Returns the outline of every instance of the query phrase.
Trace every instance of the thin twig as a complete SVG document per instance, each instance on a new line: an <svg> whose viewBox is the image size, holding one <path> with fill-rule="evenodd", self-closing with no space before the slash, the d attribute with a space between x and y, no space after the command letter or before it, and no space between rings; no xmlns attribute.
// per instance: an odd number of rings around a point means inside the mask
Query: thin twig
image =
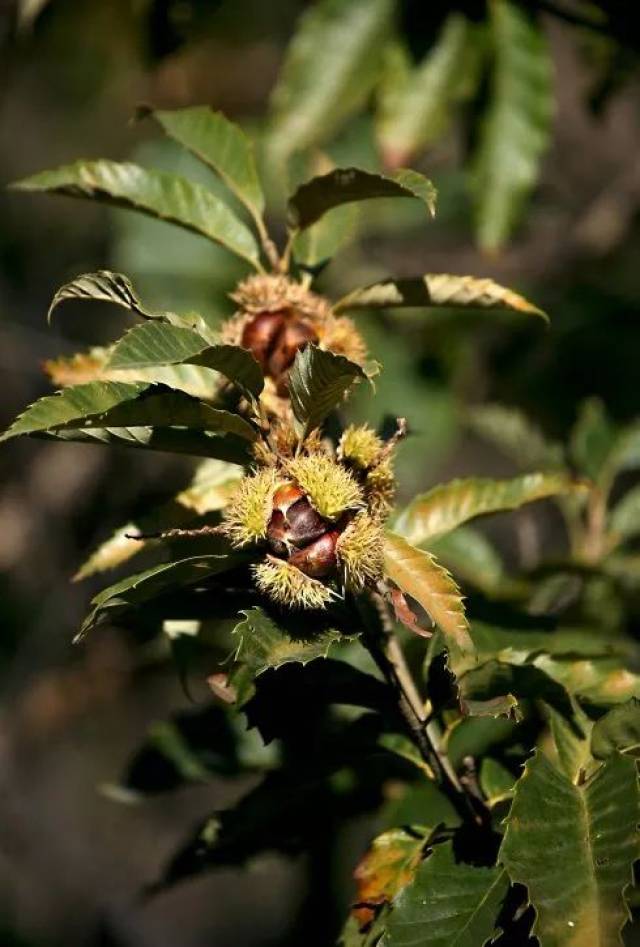
<svg viewBox="0 0 640 947"><path fill-rule="evenodd" d="M197 538L207 535L222 535L224 532L223 527L217 526L204 525L199 527L187 529L177 528L151 533L126 533L125 538L133 540L145 541L151 539Z"/></svg>

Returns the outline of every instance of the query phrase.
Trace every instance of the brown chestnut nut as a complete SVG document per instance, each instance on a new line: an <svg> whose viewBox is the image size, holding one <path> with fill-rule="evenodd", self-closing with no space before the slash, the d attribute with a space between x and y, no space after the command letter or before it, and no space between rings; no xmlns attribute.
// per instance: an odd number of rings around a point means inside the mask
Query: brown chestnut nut
<svg viewBox="0 0 640 947"><path fill-rule="evenodd" d="M244 326L240 343L243 348L250 350L265 372L267 371L269 358L276 344L285 322L285 312L280 310L275 312L263 312L258 314Z"/></svg>
<svg viewBox="0 0 640 947"><path fill-rule="evenodd" d="M278 556L286 556L288 552L288 547L287 543L288 535L288 529L284 515L280 510L275 510L269 522L267 529L267 540L272 551Z"/></svg>
<svg viewBox="0 0 640 947"><path fill-rule="evenodd" d="M306 343L319 341L317 334L311 325L293 316L286 321L271 351L268 361L268 369L273 378L278 378L290 368L294 360L296 354Z"/></svg>
<svg viewBox="0 0 640 947"><path fill-rule="evenodd" d="M337 567L336 546L339 533L332 531L324 534L321 538L292 554L289 559L289 563L297 568L311 578L324 578L332 574Z"/></svg>
<svg viewBox="0 0 640 947"><path fill-rule="evenodd" d="M302 497L289 508L285 516L289 531L290 542L298 548L302 547L322 536L329 529L329 524L311 505L307 497Z"/></svg>

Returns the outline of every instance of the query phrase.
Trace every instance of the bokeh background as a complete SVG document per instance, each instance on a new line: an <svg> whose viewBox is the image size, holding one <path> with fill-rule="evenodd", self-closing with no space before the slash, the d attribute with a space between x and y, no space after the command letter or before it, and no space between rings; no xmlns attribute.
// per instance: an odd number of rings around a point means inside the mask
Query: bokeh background
<svg viewBox="0 0 640 947"><path fill-rule="evenodd" d="M172 495L190 474L191 461L88 446L29 441L2 446L0 461L0 941L1 945L120 945L182 947L302 944L295 927L302 910L327 911L301 859L261 858L244 870L223 870L150 900L141 895L192 823L247 789L232 779L156 797L143 805L121 804L110 791L153 722L202 698L197 689L188 697L167 665L116 630L101 630L79 649L70 642L97 584L70 582L91 548L133 515ZM640 61L630 2L590 4L586 27L581 2L530 3L537 9L553 58L555 110L552 133L535 193L508 245L498 254L482 253L475 245L467 161L482 88L416 162L440 190L439 215L432 224L415 208L382 205L366 212L361 239L322 275L322 287L335 294L378 276L433 271L488 275L527 294L551 314L551 330L523 321L470 318L362 317L361 327L384 366L375 401L355 404L353 414L377 422L391 414L406 413L414 431L400 466L406 495L455 474L509 474L507 463L467 430L463 406L494 400L522 408L554 438L565 440L582 398L598 395L620 423L639 415L640 299ZM304 4L301 0L32 0L0 2L0 184L78 157L128 158L195 176L203 173L145 124L130 121L140 102L170 108L208 102L259 135L269 123L269 97ZM104 267L125 271L150 305L201 312L213 321L232 310L226 294L243 271L223 253L159 224L77 202L0 191L0 425L49 388L42 361L115 338L127 320L108 307L66 306L47 328L45 313L55 289L70 277ZM446 15L456 7L481 20L485 3L397 3L401 27L416 58L429 49ZM377 167L371 111L366 101L324 146L334 161ZM517 558L531 539L524 520L515 528L493 527L506 555ZM338 909L349 896L347 854L333 866ZM555 522L542 519L543 541L560 541ZM343 845L363 846L358 824Z"/></svg>

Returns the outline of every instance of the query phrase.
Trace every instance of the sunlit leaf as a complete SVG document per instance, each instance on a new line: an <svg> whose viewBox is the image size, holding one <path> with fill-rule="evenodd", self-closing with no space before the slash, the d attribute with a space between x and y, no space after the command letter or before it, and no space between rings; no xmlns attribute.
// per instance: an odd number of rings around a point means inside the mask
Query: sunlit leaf
<svg viewBox="0 0 640 947"><path fill-rule="evenodd" d="M309 344L301 351L297 353L289 375L289 392L294 416L302 432L306 433L320 426L327 416L342 400L346 393L356 380L364 378L365 374L361 367L344 357Z"/></svg>
<svg viewBox="0 0 640 947"><path fill-rule="evenodd" d="M464 652L471 652L473 647L460 590L448 572L428 553L412 546L401 537L392 533L386 533L384 552L386 575L406 594L417 601L425 610L443 633L448 644Z"/></svg>
<svg viewBox="0 0 640 947"><path fill-rule="evenodd" d="M250 211L256 218L264 211L264 197L258 177L252 143L239 126L232 122L219 112L215 112L206 106L194 106L189 108L169 111L163 110L149 110L151 114L169 136L193 153L216 172L234 194Z"/></svg>
<svg viewBox="0 0 640 947"><path fill-rule="evenodd" d="M147 312L128 278L124 275L106 270L101 270L94 273L83 274L60 287L55 294L48 310L47 316L48 320L57 306L64 301L74 299L79 300L100 301L112 303L145 318L150 317L151 313Z"/></svg>
<svg viewBox="0 0 640 947"><path fill-rule="evenodd" d="M305 13L289 46L280 75L272 96L272 138L278 150L289 153L326 141L354 111L364 103L379 75L383 45L387 38L393 11L393 0L321 0Z"/></svg>
<svg viewBox="0 0 640 947"><path fill-rule="evenodd" d="M534 932L546 947L564 947L587 944L591 947L611 947L620 943L619 932L627 917L622 891L632 880L631 867L639 853L637 826L640 819L640 809L635 761L614 755L585 784L576 785L537 750L517 785L499 857L513 881L525 885L536 913Z"/></svg>
<svg viewBox="0 0 640 947"><path fill-rule="evenodd" d="M289 199L289 222L293 229L305 229L314 223L330 210L341 205L376 198L416 198L425 203L431 214L435 213L436 192L432 183L419 173L408 169L400 169L392 175L375 174L358 168L335 168L327 174L316 177L301 185Z"/></svg>
<svg viewBox="0 0 640 947"><path fill-rule="evenodd" d="M403 49L393 50L393 57L386 66L378 93L377 137L385 164L391 168L405 164L419 151L439 138L449 125L456 105L472 93L479 77L478 63L479 53L478 37L470 21L460 14L452 13L445 20L433 44L422 61L414 67Z"/></svg>
<svg viewBox="0 0 640 947"><path fill-rule="evenodd" d="M160 320L169 324L198 331L206 336L210 334L210 328L203 318L196 314L179 314L166 311L153 312L144 306L128 278L124 275L106 270L101 270L94 273L82 274L63 286L56 292L48 311L49 321L55 308L61 303L67 300L102 301L117 305L145 319Z"/></svg>
<svg viewBox="0 0 640 947"><path fill-rule="evenodd" d="M640 700L634 698L614 708L596 722L591 733L591 751L596 759L605 759L617 752L628 753L636 757L640 754Z"/></svg>
<svg viewBox="0 0 640 947"><path fill-rule="evenodd" d="M209 369L187 364L175 365L160 365L134 369L115 369L108 367L113 348L94 347L90 350L45 361L42 366L45 373L56 387L64 387L95 381L109 381L132 382L142 381L158 383L183 391L195 397L209 400L213 399L223 380L219 374Z"/></svg>
<svg viewBox="0 0 640 947"><path fill-rule="evenodd" d="M93 429L154 426L163 427L183 427L195 430L228 433L253 441L257 436L254 428L243 418L230 412L214 408L182 392L168 389L163 386L141 383L91 382L86 384L69 387L53 395L44 397L30 406L0 438L2 440L24 434L53 433L67 429Z"/></svg>
<svg viewBox="0 0 640 947"><path fill-rule="evenodd" d="M418 944L422 947L481 947L494 933L500 907L508 890L508 880L502 868L482 868L455 861L451 841L433 847L433 852L419 867L414 879L396 898L388 924L384 942L391 947L407 947Z"/></svg>
<svg viewBox="0 0 640 947"><path fill-rule="evenodd" d="M543 31L523 7L511 0L493 0L489 7L491 41L493 61L487 109L481 125L477 151L472 164L472 185L475 204L476 234L480 246L487 251L498 251L506 242L519 218L523 206L538 178L540 161L549 141L553 114L552 63Z"/></svg>
<svg viewBox="0 0 640 947"><path fill-rule="evenodd" d="M189 329L160 323L147 323L130 329L116 344L112 350L108 365L110 369L137 369L160 365L189 364L218 371L248 394L257 398L262 390L264 381L260 367L250 352L238 346L223 344L211 345L196 332Z"/></svg>
<svg viewBox="0 0 640 947"><path fill-rule="evenodd" d="M523 297L489 279L445 274L427 274L420 277L410 278L388 279L353 291L338 301L334 307L335 311L359 309L448 307L496 310L506 310L538 316L548 322L546 314Z"/></svg>
<svg viewBox="0 0 640 947"><path fill-rule="evenodd" d="M54 170L42 172L11 185L17 189L27 191L41 191L91 199L114 206L137 210L150 216L176 224L216 242L256 266L259 258L258 244L252 233L219 198L202 186L171 173L145 169L135 164L99 160L95 161L80 161Z"/></svg>
<svg viewBox="0 0 640 947"><path fill-rule="evenodd" d="M393 529L413 544L419 544L445 533L476 517L507 510L514 510L526 504L548 497L580 490L582 486L561 473L533 473L507 480L495 480L483 478L473 478L451 481L415 498L400 514L394 523Z"/></svg>

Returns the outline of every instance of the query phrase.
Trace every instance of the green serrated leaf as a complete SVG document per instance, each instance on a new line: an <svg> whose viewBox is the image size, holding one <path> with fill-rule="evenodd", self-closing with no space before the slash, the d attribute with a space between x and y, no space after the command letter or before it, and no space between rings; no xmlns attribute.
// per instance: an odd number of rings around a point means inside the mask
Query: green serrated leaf
<svg viewBox="0 0 640 947"><path fill-rule="evenodd" d="M403 592L417 601L427 612L444 635L448 646L454 650L469 653L474 650L460 590L448 572L435 559L432 555L411 545L398 535L387 533L385 537L384 553L385 573Z"/></svg>
<svg viewBox="0 0 640 947"><path fill-rule="evenodd" d="M246 618L235 627L233 634L237 636L238 642L234 657L241 667L233 676L233 684L236 690L238 706L241 706L249 700L255 691L253 683L256 677L268 670L277 668L288 663L298 663L305 664L317 658L328 656L332 647L344 637L341 633L333 629L313 633L306 637L302 634L298 637L294 637L277 624L258 606L241 612Z"/></svg>
<svg viewBox="0 0 640 947"><path fill-rule="evenodd" d="M480 278L447 274L427 274L419 277L409 278L390 278L353 291L338 301L333 308L336 312L355 309L410 308L445 307L511 311L539 316L545 321L549 321L547 315L520 295L487 278Z"/></svg>
<svg viewBox="0 0 640 947"><path fill-rule="evenodd" d="M63 387L97 381L136 382L142 381L162 384L201 399L212 400L223 382L222 378L217 372L193 365L155 365L144 368L128 369L112 369L109 364L113 347L93 347L87 351L46 361L43 365L43 369L55 387Z"/></svg>
<svg viewBox="0 0 640 947"><path fill-rule="evenodd" d="M497 916L508 889L508 878L501 868L482 868L455 861L451 843L447 842L434 847L433 853L419 867L414 879L395 899L383 942L391 947L408 947L418 945L422 947L482 947L495 932Z"/></svg>
<svg viewBox="0 0 640 947"><path fill-rule="evenodd" d="M481 125L478 146L472 167L472 184L475 207L477 241L486 251L497 251L505 244L518 220L522 208L538 177L540 161L550 138L553 113L552 64L545 36L541 28L523 7L511 0L492 0L489 6L490 18L490 36L493 58L489 103Z"/></svg>
<svg viewBox="0 0 640 947"><path fill-rule="evenodd" d="M165 324L148 323L131 328L113 348L108 364L110 369L136 369L159 365L189 364L218 371L239 387L250 397L258 397L264 385L264 379L259 365L250 352L238 346L223 344L211 345L196 332L189 329Z"/></svg>
<svg viewBox="0 0 640 947"><path fill-rule="evenodd" d="M84 622L75 640L81 639L94 626L109 619L113 619L130 608L147 602L172 588L188 586L216 574L233 568L247 559L246 555L237 553L226 553L214 555L195 556L155 566L142 572L128 577L100 592L92 601L92 609Z"/></svg>
<svg viewBox="0 0 640 947"><path fill-rule="evenodd" d="M406 163L419 151L439 138L450 124L456 106L472 94L479 77L479 48L477 31L466 17L453 12L445 20L434 43L422 61L413 68L408 52L401 48L392 48L378 91L378 113L376 123L376 133L385 164L393 168Z"/></svg>
<svg viewBox="0 0 640 947"><path fill-rule="evenodd" d="M547 705L550 727L558 756L558 763L565 774L574 782L580 781L591 761L590 742L590 736L593 725L576 700L571 697L571 704L573 712L570 719L557 711L554 707Z"/></svg>
<svg viewBox="0 0 640 947"><path fill-rule="evenodd" d="M640 753L640 700L633 698L631 700L614 708L596 722L591 733L591 752L596 759L606 759L617 752L630 754L636 758Z"/></svg>
<svg viewBox="0 0 640 947"><path fill-rule="evenodd" d="M413 544L419 544L448 532L475 517L518 508L526 504L551 496L574 493L584 488L562 473L533 473L506 480L495 480L484 478L472 478L451 481L415 498L394 522L394 530Z"/></svg>
<svg viewBox="0 0 640 947"><path fill-rule="evenodd" d="M545 947L567 947L587 944L591 947L612 947L621 943L619 932L628 916L622 892L632 879L632 864L639 854L637 825L640 819L640 809L635 761L617 755L612 757L583 785L576 785L537 750L517 785L500 854L511 880L527 886L529 898L536 912L534 932Z"/></svg>
<svg viewBox="0 0 640 947"><path fill-rule="evenodd" d="M54 296L47 313L47 317L49 321L55 308L63 301L75 299L110 302L146 318L151 316L143 306L129 279L124 275L106 270L101 270L94 273L82 274L58 289Z"/></svg>
<svg viewBox="0 0 640 947"><path fill-rule="evenodd" d="M183 427L195 430L232 434L253 442L257 436L255 429L242 417L210 406L182 392L169 389L164 386L141 383L91 382L84 385L71 386L51 396L46 396L30 406L0 438L2 440L21 435L40 433L50 434L66 430L82 430L130 427Z"/></svg>
<svg viewBox="0 0 640 947"><path fill-rule="evenodd" d="M379 75L383 46L386 41L393 11L393 0L321 0L305 13L288 48L280 75L272 96L272 137L274 148L286 154L305 149L328 140L344 121L364 103Z"/></svg>
<svg viewBox="0 0 640 947"><path fill-rule="evenodd" d="M292 410L302 434L306 434L312 430L319 427L332 410L341 402L345 394L356 380L367 377L361 367L343 356L320 349L316 346L310 344L297 353L292 367L290 371L288 384Z"/></svg>
<svg viewBox="0 0 640 947"><path fill-rule="evenodd" d="M436 190L431 182L419 173L408 169L401 169L390 176L368 172L357 168L335 168L326 174L313 178L299 187L289 199L289 222L292 229L301 231L313 224L331 209L341 205L370 199L395 197L416 198L424 202L432 216L435 212Z"/></svg>
<svg viewBox="0 0 640 947"><path fill-rule="evenodd" d="M252 462L253 456L249 449L249 441L245 438L230 434L221 435L205 430L191 430L183 428L141 426L111 427L105 428L96 427L86 428L68 428L37 433L33 436L40 438L85 443L120 446L190 455L196 457L216 458L230 463L247 465Z"/></svg>
<svg viewBox="0 0 640 947"><path fill-rule="evenodd" d="M151 109L150 113L168 135L194 154L214 171L234 194L249 210L254 217L260 217L264 209L264 197L258 176L252 143L239 126L229 120L220 112L215 112L207 106L195 106L187 108L169 111Z"/></svg>
<svg viewBox="0 0 640 947"><path fill-rule="evenodd" d="M255 237L225 204L204 187L171 173L145 169L132 163L121 163L104 160L92 161L81 161L49 171L45 171L13 184L13 188L26 191L41 191L91 199L114 206L128 208L178 225L218 243L259 269L259 250Z"/></svg>
<svg viewBox="0 0 640 947"><path fill-rule="evenodd" d="M520 468L533 470L538 469L563 468L565 464L563 447L560 443L548 441L539 429L521 411L498 404L485 404L472 407L467 412L467 422L474 432L494 445Z"/></svg>

